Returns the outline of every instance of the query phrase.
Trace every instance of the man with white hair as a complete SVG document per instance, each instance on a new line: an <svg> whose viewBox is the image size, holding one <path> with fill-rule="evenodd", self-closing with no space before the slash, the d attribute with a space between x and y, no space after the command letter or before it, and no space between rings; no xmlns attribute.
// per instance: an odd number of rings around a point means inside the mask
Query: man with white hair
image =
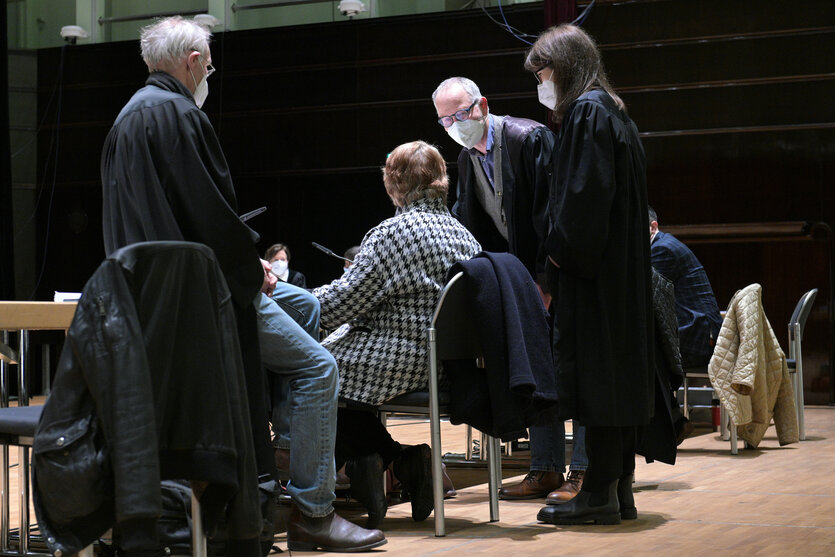
<svg viewBox="0 0 835 557"><path fill-rule="evenodd" d="M274 324L279 307L262 294L273 287L255 248L259 236L240 220L230 172L218 140L209 119L200 109L208 93L207 79L213 72L208 30L193 21L176 16L159 21L141 31L141 54L150 72L144 87L136 92L121 111L107 137L101 159L104 240L107 254L134 242L171 240L199 242L208 245L215 253L230 290L236 314L259 475L266 481L276 473L273 449L270 444L265 378L261 367L258 318ZM386 540L380 531L360 528L333 513L333 472L324 485L310 485L298 490L288 522L288 547L301 550L358 551L382 545ZM333 444L324 448L305 465L312 470L333 471ZM252 546L258 552L256 540L228 540L236 555L250 555ZM277 331L290 341L293 334L302 339L308 335L299 327L294 331L279 323ZM314 437L336 424L314 422ZM315 491L316 501L304 498ZM297 436L302 444L306 435Z"/></svg>

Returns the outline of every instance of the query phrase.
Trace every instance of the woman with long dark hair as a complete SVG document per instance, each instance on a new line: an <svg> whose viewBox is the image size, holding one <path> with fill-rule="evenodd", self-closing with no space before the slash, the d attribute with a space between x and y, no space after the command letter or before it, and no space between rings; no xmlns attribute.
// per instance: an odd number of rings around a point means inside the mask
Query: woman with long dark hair
<svg viewBox="0 0 835 557"><path fill-rule="evenodd" d="M648 423L653 411L653 328L649 242L647 238L647 203L645 157L637 129L607 79L596 43L581 28L562 24L544 32L529 51L524 67L537 76L539 101L553 111L553 119L560 124L550 190L549 231L546 242L555 308L554 351L561 419L575 418L586 427L586 447L589 463L580 493L568 503L543 507L536 518L554 524L614 524L637 517L631 490L638 428Z"/></svg>

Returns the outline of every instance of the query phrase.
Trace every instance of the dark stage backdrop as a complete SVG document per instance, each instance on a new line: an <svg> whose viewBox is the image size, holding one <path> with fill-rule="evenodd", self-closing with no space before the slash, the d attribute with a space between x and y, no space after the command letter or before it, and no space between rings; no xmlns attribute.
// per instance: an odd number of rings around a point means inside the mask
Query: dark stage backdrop
<svg viewBox="0 0 835 557"><path fill-rule="evenodd" d="M217 129L235 181L241 213L265 205L268 211L250 221L262 236L261 251L274 242L288 243L294 255L290 266L307 274L309 286L338 277L342 264L312 249L311 240L340 252L361 241L365 232L394 211L383 189L379 168L394 146L419 137L441 147L454 181L457 147L437 124L430 96L438 82L452 75L467 75L480 85L494 112L545 120L546 112L537 102L534 78L522 70L525 45L491 22L479 9L459 12L217 34L211 51L217 72L210 80L210 94L204 108ZM659 0L622 3L598 2L585 26L599 40L609 73L644 136L651 203L657 208L662 226L777 221L835 222L833 150L835 146L834 28L832 0L791 3L780 0ZM39 298L50 299L53 290L79 290L103 257L99 165L101 146L116 114L148 74L138 54L138 41L69 47L65 58L58 178L48 238L45 208L38 216L39 249L48 253ZM794 302L812 285L821 289L804 338L807 403L829 401L831 334L831 246L801 235L786 241L741 242L734 240L692 246L706 268L722 307L736 290L754 281L764 285L765 309L782 343ZM45 107L57 76L59 49L45 49L39 53L39 106ZM542 31L544 17L542 3L504 9L512 25L530 33ZM39 135L39 161L49 158L51 129L48 125Z"/></svg>

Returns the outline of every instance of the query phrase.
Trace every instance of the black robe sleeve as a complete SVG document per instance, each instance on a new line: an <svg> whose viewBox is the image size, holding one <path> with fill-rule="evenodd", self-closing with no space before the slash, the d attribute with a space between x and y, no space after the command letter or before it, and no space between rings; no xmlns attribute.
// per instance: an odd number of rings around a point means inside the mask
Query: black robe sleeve
<svg viewBox="0 0 835 557"><path fill-rule="evenodd" d="M532 223L536 236L536 281L541 287L545 287L546 282L544 276L546 256L545 242L548 231L548 211L549 193L552 170L552 158L555 147L554 135L550 130L544 127L538 127L527 136L521 155L522 169L525 182L531 190L529 194L532 201L528 217Z"/></svg>
<svg viewBox="0 0 835 557"><path fill-rule="evenodd" d="M259 236L238 218L236 199L228 166L217 138L207 116L197 108L187 112L178 120L179 132L174 143L166 146L171 163L167 165L162 181L171 207L185 239L206 244L214 251L236 304L241 308L251 303L263 283L263 272L255 246Z"/></svg>
<svg viewBox="0 0 835 557"><path fill-rule="evenodd" d="M548 254L564 270L585 278L594 278L600 267L609 234L610 211L616 190L614 139L610 116L603 107L593 102L579 102L563 122L555 168L554 185L551 191L551 229L545 244Z"/></svg>

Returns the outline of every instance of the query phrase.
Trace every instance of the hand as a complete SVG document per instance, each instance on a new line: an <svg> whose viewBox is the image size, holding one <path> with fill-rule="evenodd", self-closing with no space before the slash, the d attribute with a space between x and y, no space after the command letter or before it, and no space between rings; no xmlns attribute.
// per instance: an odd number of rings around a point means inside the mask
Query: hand
<svg viewBox="0 0 835 557"><path fill-rule="evenodd" d="M544 293L540 285L535 283L538 291L543 303L546 310L547 311L551 305L552 297L550 293Z"/></svg>
<svg viewBox="0 0 835 557"><path fill-rule="evenodd" d="M272 273L272 269L270 263L265 260L260 259L262 266L264 270L264 280L262 286L261 291L269 296L271 295L274 288L277 283L277 277Z"/></svg>

